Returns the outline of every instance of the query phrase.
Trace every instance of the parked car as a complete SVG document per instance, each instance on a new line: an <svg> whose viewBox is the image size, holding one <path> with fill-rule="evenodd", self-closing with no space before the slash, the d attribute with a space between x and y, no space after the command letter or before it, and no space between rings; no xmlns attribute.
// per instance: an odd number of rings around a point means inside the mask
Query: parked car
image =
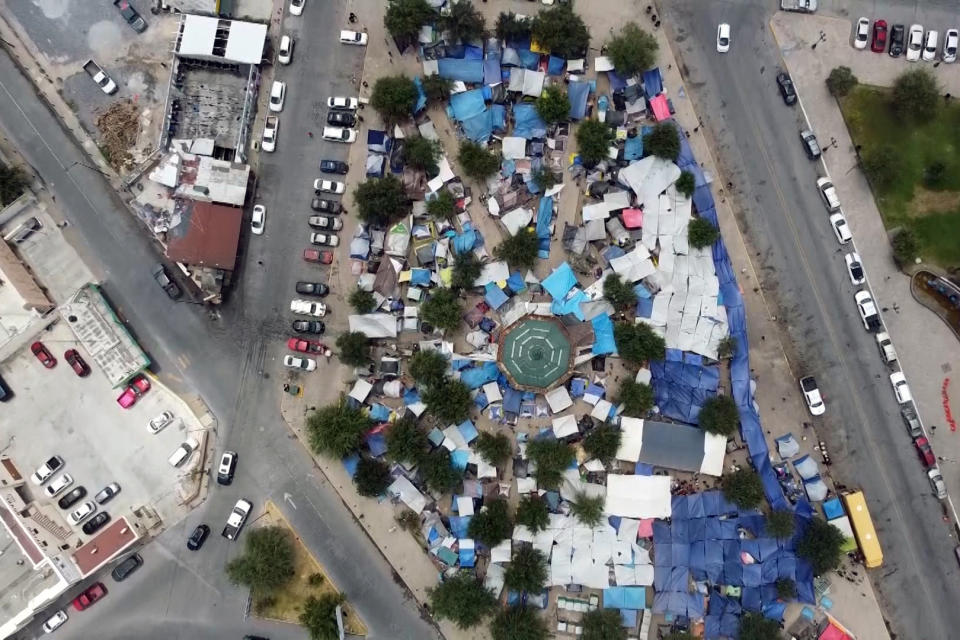
<svg viewBox="0 0 960 640"><path fill-rule="evenodd" d="M267 152L275 152L279 126L279 116L266 116L262 135L261 148Z"/></svg>
<svg viewBox="0 0 960 640"><path fill-rule="evenodd" d="M329 288L326 284L314 282L298 281L295 286L296 293L304 295L309 295L321 297L325 296L329 294Z"/></svg>
<svg viewBox="0 0 960 640"><path fill-rule="evenodd" d="M162 264L156 264L152 271L153 278L171 299L176 300L181 297L182 291L177 283L171 279L164 265Z"/></svg>
<svg viewBox="0 0 960 640"><path fill-rule="evenodd" d="M800 137L803 143L804 149L806 153L811 160L815 160L820 157L822 152L815 135L812 131L808 130L800 131Z"/></svg>
<svg viewBox="0 0 960 640"><path fill-rule="evenodd" d="M853 43L855 48L860 49L866 48L869 35L869 21L865 16L858 19L855 29Z"/></svg>
<svg viewBox="0 0 960 640"><path fill-rule="evenodd" d="M339 181L325 180L319 178L314 181L313 186L314 190L318 193L324 193L341 194L345 193L346 186L345 183Z"/></svg>
<svg viewBox="0 0 960 640"><path fill-rule="evenodd" d="M822 177L817 180L816 184L825 205L830 213L834 213L840 210L841 207L839 198L834 185L828 178Z"/></svg>
<svg viewBox="0 0 960 640"><path fill-rule="evenodd" d="M310 240L311 244L322 246L336 247L339 246L339 237L333 234L316 232L310 234Z"/></svg>
<svg viewBox="0 0 960 640"><path fill-rule="evenodd" d="M861 261L859 254L855 252L852 252L845 255L845 260L851 282L855 285L862 285L865 281L865 276Z"/></svg>
<svg viewBox="0 0 960 640"><path fill-rule="evenodd" d="M218 468L217 480L218 484L225 485L229 485L232 483L238 458L238 454L233 451L224 451L221 457Z"/></svg>
<svg viewBox="0 0 960 640"><path fill-rule="evenodd" d="M33 354L41 363L46 368L51 369L55 367L57 363L57 361L43 343L39 341L35 341L31 345L30 349Z"/></svg>
<svg viewBox="0 0 960 640"><path fill-rule="evenodd" d="M314 317L324 317L327 311L327 307L324 303L301 299L292 299L290 305L290 311L297 314L313 316Z"/></svg>
<svg viewBox="0 0 960 640"><path fill-rule="evenodd" d="M262 235L264 231L266 211L265 205L257 204L253 208L251 220L251 232L257 235Z"/></svg>
<svg viewBox="0 0 960 640"><path fill-rule="evenodd" d="M270 111L275 112L281 112L284 106L286 89L286 84L281 81L275 80L272 85L270 93L269 104Z"/></svg>
<svg viewBox="0 0 960 640"><path fill-rule="evenodd" d="M292 54L294 46L294 40L288 35L283 35L281 38L277 58L279 63L286 65L290 64L292 58Z"/></svg>
<svg viewBox="0 0 960 640"><path fill-rule="evenodd" d="M360 104L358 98L352 97L344 97L339 96L335 97L329 97L326 105L330 108L356 110Z"/></svg>
<svg viewBox="0 0 960 640"><path fill-rule="evenodd" d="M915 438L923 434L923 432L921 424L915 409L912 403L908 403L900 408L901 416L906 426L911 437Z"/></svg>
<svg viewBox="0 0 960 640"><path fill-rule="evenodd" d="M138 375L131 381L122 393L117 399L118 404L124 409L128 409L134 405L140 397L150 390L150 382L142 375Z"/></svg>
<svg viewBox="0 0 960 640"><path fill-rule="evenodd" d="M928 30L925 37L923 46L922 59L926 61L933 61L936 57L938 45L938 31L934 30Z"/></svg>
<svg viewBox="0 0 960 640"><path fill-rule="evenodd" d="M874 301L870 292L865 290L859 290L854 295L857 309L865 329L872 332L876 332L881 326L880 318Z"/></svg>
<svg viewBox="0 0 960 640"><path fill-rule="evenodd" d="M895 393L896 398L899 404L904 404L912 402L912 395L906 380L905 376L900 370L889 375L889 377Z"/></svg>
<svg viewBox="0 0 960 640"><path fill-rule="evenodd" d="M811 414L816 416L821 415L825 412L825 407L822 397L815 379L811 376L805 376L800 379L800 385L806 403Z"/></svg>
<svg viewBox="0 0 960 640"><path fill-rule="evenodd" d="M292 330L299 333L308 333L318 335L325 333L325 324L321 321L296 320L292 322Z"/></svg>
<svg viewBox="0 0 960 640"><path fill-rule="evenodd" d="M109 484L100 491L94 496L94 500L99 504L102 505L110 500L120 492L120 485L114 482Z"/></svg>
<svg viewBox="0 0 960 640"><path fill-rule="evenodd" d="M875 338L884 363L890 365L899 359L892 341L888 333L881 331L876 334Z"/></svg>
<svg viewBox="0 0 960 640"><path fill-rule="evenodd" d="M784 103L789 106L795 104L797 100L797 96L794 85L789 75L784 72L779 72L776 77L777 83L783 99Z"/></svg>
<svg viewBox="0 0 960 640"><path fill-rule="evenodd" d="M48 634L53 632L67 622L68 618L67 614L62 609L56 612L42 624L43 631Z"/></svg>
<svg viewBox="0 0 960 640"><path fill-rule="evenodd" d="M93 514L97 510L97 505L91 501L85 502L79 507L69 514L68 518L71 523L76 526Z"/></svg>
<svg viewBox="0 0 960 640"><path fill-rule="evenodd" d="M306 0L290 0L289 9L291 15L298 16L302 14L305 4Z"/></svg>
<svg viewBox="0 0 960 640"><path fill-rule="evenodd" d="M110 516L108 513L101 511L95 515L82 525L82 532L87 535L91 535L107 524L110 520Z"/></svg>
<svg viewBox="0 0 960 640"><path fill-rule="evenodd" d="M896 24L891 27L889 36L890 46L889 44L888 54L892 57L898 57L903 54L905 41L905 26L901 24Z"/></svg>
<svg viewBox="0 0 960 640"><path fill-rule="evenodd" d="M199 446L199 442L192 437L187 437L168 458L168 463L175 468L179 467L187 461L192 454Z"/></svg>
<svg viewBox="0 0 960 640"><path fill-rule="evenodd" d="M139 554L133 553L118 564L111 572L112 578L117 582L121 582L125 580L143 564L143 559Z"/></svg>
<svg viewBox="0 0 960 640"><path fill-rule="evenodd" d="M957 58L958 46L960 46L960 32L955 28L951 28L946 31L942 55L942 61L945 63L951 63L955 62Z"/></svg>
<svg viewBox="0 0 960 640"><path fill-rule="evenodd" d="M76 611L82 611L88 608L100 600L108 594L105 586L99 582L94 584L82 592L78 597L73 600L72 605Z"/></svg>
<svg viewBox="0 0 960 640"><path fill-rule="evenodd" d="M341 30L339 39L341 43L345 44L363 46L367 44L368 38L367 33L348 30Z"/></svg>
<svg viewBox="0 0 960 640"><path fill-rule="evenodd" d="M348 173L349 167L347 163L345 162L329 159L322 159L319 164L320 172L344 175Z"/></svg>
<svg viewBox="0 0 960 640"><path fill-rule="evenodd" d="M47 497L52 498L56 496L72 484L74 481L71 475L67 473L63 473L43 488Z"/></svg>
<svg viewBox="0 0 960 640"><path fill-rule="evenodd" d="M337 231L342 229L343 224L341 219L328 216L310 216L308 219L308 225L313 228L330 230L331 231Z"/></svg>
<svg viewBox="0 0 960 640"><path fill-rule="evenodd" d="M326 345L318 341L313 341L294 337L290 337L287 342L287 346L290 350L303 353L313 353L318 354L327 355L331 352Z"/></svg>
<svg viewBox="0 0 960 640"><path fill-rule="evenodd" d="M914 439L914 443L918 453L926 469L936 465L936 457L928 440L925 436L921 436Z"/></svg>
<svg viewBox="0 0 960 640"><path fill-rule="evenodd" d="M318 197L314 197L311 202L311 208L315 211L331 214L333 215L340 214L342 210L342 206L339 202L332 200Z"/></svg>
<svg viewBox="0 0 960 640"><path fill-rule="evenodd" d="M59 455L54 455L46 460L31 476L31 480L35 485L40 486L45 482L58 470L64 465L63 459Z"/></svg>
<svg viewBox="0 0 960 640"><path fill-rule="evenodd" d="M79 486L72 489L61 497L58 501L58 505L60 509L67 509L86 496L87 492L83 486Z"/></svg>
<svg viewBox="0 0 960 640"><path fill-rule="evenodd" d="M842 245L847 244L852 238L852 234L846 221L842 213L834 213L829 219L831 226L838 241Z"/></svg>
<svg viewBox="0 0 960 640"><path fill-rule="evenodd" d="M314 359L306 357L302 357L291 355L285 355L283 361L285 367L311 372L317 368L317 363Z"/></svg>
<svg viewBox="0 0 960 640"><path fill-rule="evenodd" d="M148 430L151 434L156 434L173 422L174 416L171 411L166 410L149 421Z"/></svg>
<svg viewBox="0 0 960 640"><path fill-rule="evenodd" d="M886 47L888 30L887 24L885 20L878 20L874 22L871 44L871 51L878 53L883 53Z"/></svg>
<svg viewBox="0 0 960 640"><path fill-rule="evenodd" d="M924 34L923 27L918 24L912 24L909 30L907 41L906 54L906 60L909 62L915 62L920 60L921 54L923 47L923 38Z"/></svg>
<svg viewBox="0 0 960 640"><path fill-rule="evenodd" d="M730 48L730 25L726 23L720 23L717 30L716 48L718 53L727 53Z"/></svg>
<svg viewBox="0 0 960 640"><path fill-rule="evenodd" d="M114 5L119 11L122 17L132 29L138 33L142 33L147 29L147 24L128 0L114 0Z"/></svg>
<svg viewBox="0 0 960 640"><path fill-rule="evenodd" d="M303 252L303 259L307 262L322 264L332 264L334 255L332 251L323 251L315 249L305 249Z"/></svg>
<svg viewBox="0 0 960 640"><path fill-rule="evenodd" d="M935 467L928 470L927 475L935 496L939 499L945 499L947 496L946 486L939 468Z"/></svg>
<svg viewBox="0 0 960 640"><path fill-rule="evenodd" d="M323 138L328 141L348 143L353 143L357 138L357 133L356 129L327 126L323 128Z"/></svg>
<svg viewBox="0 0 960 640"><path fill-rule="evenodd" d="M78 377L85 377L89 375L91 371L90 367L75 349L69 349L64 353L64 357Z"/></svg>
<svg viewBox="0 0 960 640"><path fill-rule="evenodd" d="M189 537L186 545L189 550L197 551L202 547L210 532L209 526L205 524L199 524L193 531Z"/></svg>
<svg viewBox="0 0 960 640"><path fill-rule="evenodd" d="M328 125L347 127L351 127L355 125L357 121L355 114L351 111L332 110L328 112L326 120Z"/></svg>

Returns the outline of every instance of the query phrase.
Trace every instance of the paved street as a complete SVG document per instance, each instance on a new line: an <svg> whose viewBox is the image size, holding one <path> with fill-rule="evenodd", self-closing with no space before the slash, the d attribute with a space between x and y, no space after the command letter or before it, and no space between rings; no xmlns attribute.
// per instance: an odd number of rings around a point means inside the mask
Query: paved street
<svg viewBox="0 0 960 640"><path fill-rule="evenodd" d="M374 638L429 638L435 634L392 577L389 566L361 534L335 494L318 479L312 462L279 419L277 386L280 376L276 346L288 333L287 307L305 238L309 193L307 178L314 178L317 147L306 147L305 125L299 137L295 121L313 110L313 103L324 98L341 76L331 76L327 87L315 80L318 67L359 68L361 51L345 52L332 37L297 43L297 63L285 70L290 87L278 151L260 177L275 184L261 187L261 195L283 194L268 201L267 233L244 259L257 270L256 260L263 260L262 274L246 277L218 320L210 320L200 306L171 303L151 279L149 267L160 251L120 202L35 96L32 88L5 56L0 58L0 125L46 183L50 195L63 206L72 227L65 230L104 283L105 291L155 362L155 370L180 393L200 393L219 419L218 449L229 448L241 453L237 479L229 490L214 486L206 502L184 522L177 524L142 552L146 567L122 587L107 579L111 594L93 614L74 614L57 638L196 638L202 628L204 638L237 638L240 632L265 631L273 638L303 637L302 630L288 625L257 625L244 620L245 593L227 583L221 567L239 548L214 535L200 553L192 554L183 546L187 534L197 522L208 522L217 533L237 496L251 497L258 509L268 497L276 502L359 612ZM329 32L342 15L307 10L301 19L315 33ZM295 82L308 89L300 94Z"/></svg>
<svg viewBox="0 0 960 640"><path fill-rule="evenodd" d="M828 414L815 423L835 463L832 472L836 481L864 488L885 554L885 567L874 575L891 631L909 638L946 638L960 622L960 612L938 605L960 595L952 549L956 543L927 482L901 422L872 335L865 332L856 313L841 251L832 233L814 185L820 166L806 159L796 136L802 122L800 110L784 106L773 77L782 63L767 24L775 5L770 2L718 2L707 5L687 0L665 2L665 19L696 106L715 141L714 149L723 173L719 184L734 183L734 203L761 272L767 296L779 303L781 326L798 351L791 355L795 374L815 373L825 394ZM712 48L716 27L721 21L735 25L735 44L729 55L717 56Z"/></svg>

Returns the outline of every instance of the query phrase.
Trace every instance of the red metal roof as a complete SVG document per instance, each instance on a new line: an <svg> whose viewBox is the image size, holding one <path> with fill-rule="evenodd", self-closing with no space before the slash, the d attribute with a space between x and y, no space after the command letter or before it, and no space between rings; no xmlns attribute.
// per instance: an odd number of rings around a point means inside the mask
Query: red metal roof
<svg viewBox="0 0 960 640"><path fill-rule="evenodd" d="M73 560L84 577L88 576L130 546L139 537L134 528L124 517L120 517L107 526L73 553Z"/></svg>
<svg viewBox="0 0 960 640"><path fill-rule="evenodd" d="M218 268L232 271L235 267L243 215L242 209L218 204L181 200L179 208L183 221L168 232L166 254L169 259L191 265Z"/></svg>

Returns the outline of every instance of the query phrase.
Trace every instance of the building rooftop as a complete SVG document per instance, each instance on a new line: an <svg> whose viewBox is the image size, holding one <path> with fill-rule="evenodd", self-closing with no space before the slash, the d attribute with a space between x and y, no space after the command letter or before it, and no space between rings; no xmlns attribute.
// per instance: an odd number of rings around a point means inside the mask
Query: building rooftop
<svg viewBox="0 0 960 640"><path fill-rule="evenodd" d="M166 254L169 259L193 266L211 267L231 271L235 266L242 221L242 211L236 208L210 203L182 200L177 204L181 222L168 232Z"/></svg>
<svg viewBox="0 0 960 640"><path fill-rule="evenodd" d="M500 341L498 364L513 384L519 388L534 390L548 389L567 378L572 371L572 345L566 330L561 323L552 318L525 316L505 330Z"/></svg>
<svg viewBox="0 0 960 640"><path fill-rule="evenodd" d="M120 517L101 530L98 534L89 540L74 553L72 557L75 563L84 577L88 576L132 545L139 537L134 528L124 517Z"/></svg>
<svg viewBox="0 0 960 640"><path fill-rule="evenodd" d="M198 201L224 204L242 207L245 201L250 172L249 165L220 160L205 156L189 156L183 158L176 195Z"/></svg>
<svg viewBox="0 0 960 640"><path fill-rule="evenodd" d="M267 25L263 24L186 14L182 16L176 47L178 56L245 64L258 64L262 61L267 33Z"/></svg>

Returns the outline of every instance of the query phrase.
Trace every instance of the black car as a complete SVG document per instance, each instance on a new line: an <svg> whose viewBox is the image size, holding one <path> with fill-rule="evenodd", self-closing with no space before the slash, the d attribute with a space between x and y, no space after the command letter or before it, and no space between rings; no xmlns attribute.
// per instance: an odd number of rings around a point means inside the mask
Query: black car
<svg viewBox="0 0 960 640"><path fill-rule="evenodd" d="M302 333L309 333L319 335L325 333L325 324L321 321L296 320L292 322L292 328L295 332Z"/></svg>
<svg viewBox="0 0 960 640"><path fill-rule="evenodd" d="M789 75L784 72L777 73L777 82L785 104L789 106L795 104L797 100L797 95L792 81Z"/></svg>
<svg viewBox="0 0 960 640"><path fill-rule="evenodd" d="M133 553L121 562L112 570L111 575L116 582L122 582L127 578L143 564L142 558L138 553Z"/></svg>
<svg viewBox="0 0 960 640"><path fill-rule="evenodd" d="M325 284L312 282L298 281L295 288L298 294L317 296L320 297L328 295L329 291L329 287Z"/></svg>
<svg viewBox="0 0 960 640"><path fill-rule="evenodd" d="M187 548L194 551L199 550L203 545L210 532L210 528L205 524L199 524L193 531L187 541Z"/></svg>
<svg viewBox="0 0 960 640"><path fill-rule="evenodd" d="M339 214L342 210L341 204L338 202L333 200L316 197L312 199L311 208L315 211L331 214Z"/></svg>
<svg viewBox="0 0 960 640"><path fill-rule="evenodd" d="M5 402L12 398L13 396L12 392L5 382L1 377L0 379L0 402Z"/></svg>
<svg viewBox="0 0 960 640"><path fill-rule="evenodd" d="M356 122L356 117L351 111L343 111L336 110L332 111L329 111L327 115L327 123L335 126L352 127Z"/></svg>
<svg viewBox="0 0 960 640"><path fill-rule="evenodd" d="M120 12L121 15L130 26L133 29L138 33L144 32L147 27L146 23L136 10L130 4L128 0L114 0L114 4Z"/></svg>
<svg viewBox="0 0 960 640"><path fill-rule="evenodd" d="M101 511L92 517L83 524L82 529L83 533L87 535L91 535L105 525L110 519L110 517L108 513Z"/></svg>
<svg viewBox="0 0 960 640"><path fill-rule="evenodd" d="M319 165L321 172L344 175L348 173L349 167L347 163L341 161L326 159L321 160Z"/></svg>
<svg viewBox="0 0 960 640"><path fill-rule="evenodd" d="M889 34L889 39L890 43L888 53L892 57L898 57L903 54L904 50L905 34L905 26L902 24L896 24L891 27Z"/></svg>
<svg viewBox="0 0 960 640"><path fill-rule="evenodd" d="M177 283L171 279L164 265L158 263L152 271L153 277L158 284L166 293L171 299L176 300L181 297L182 291Z"/></svg>
<svg viewBox="0 0 960 640"><path fill-rule="evenodd" d="M59 508L63 509L67 509L86 496L87 492L83 486L78 486L68 492L59 499L58 504Z"/></svg>

